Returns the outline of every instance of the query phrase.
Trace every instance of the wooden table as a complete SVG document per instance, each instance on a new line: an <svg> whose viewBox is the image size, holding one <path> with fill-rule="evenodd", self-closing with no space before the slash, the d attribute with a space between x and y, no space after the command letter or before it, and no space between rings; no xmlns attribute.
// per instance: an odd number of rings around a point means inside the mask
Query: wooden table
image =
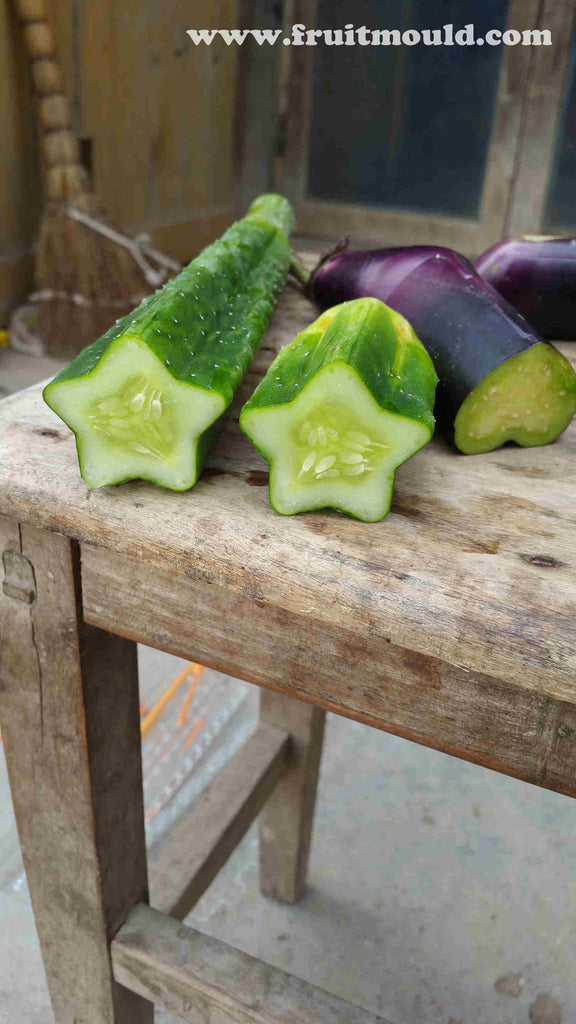
<svg viewBox="0 0 576 1024"><path fill-rule="evenodd" d="M461 457L438 439L399 469L392 512L382 523L364 524L328 511L282 519L268 505L266 466L238 430L237 411L194 491L178 495L140 482L90 491L79 477L72 437L32 388L0 402L0 536L4 563L0 681L0 713L20 837L56 1019L61 1024L143 1024L151 1019L153 999L190 1021L375 1024L380 1019L180 924L258 813L260 817L261 886L264 894L293 902L304 885L326 709L556 791L576 796L576 429L572 426L555 445L538 449L506 448L483 456ZM145 856L135 640L261 685L261 720L257 731L205 794L153 872L150 910ZM313 318L312 306L288 288L239 398L245 399L275 351Z"/></svg>

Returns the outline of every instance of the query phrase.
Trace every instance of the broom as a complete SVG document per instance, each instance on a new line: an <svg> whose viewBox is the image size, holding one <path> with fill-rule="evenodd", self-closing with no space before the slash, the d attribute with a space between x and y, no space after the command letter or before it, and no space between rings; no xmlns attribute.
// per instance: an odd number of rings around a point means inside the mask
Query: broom
<svg viewBox="0 0 576 1024"><path fill-rule="evenodd" d="M55 356L65 358L73 356L107 330L116 319L126 314L170 275L181 269L179 264L155 250L145 236L140 240L132 239L110 227L102 217L98 201L91 189L88 173L81 163L79 143L72 129L70 106L64 93L53 34L48 22L45 0L15 0L16 10L21 20L37 98L41 150L44 166L44 207L35 253L35 291L29 298L37 310L33 330L42 340L44 350Z"/></svg>

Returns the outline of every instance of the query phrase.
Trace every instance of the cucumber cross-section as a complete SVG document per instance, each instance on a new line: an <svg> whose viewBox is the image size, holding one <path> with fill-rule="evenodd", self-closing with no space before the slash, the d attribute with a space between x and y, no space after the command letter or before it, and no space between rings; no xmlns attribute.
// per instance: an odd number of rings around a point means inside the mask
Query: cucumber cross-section
<svg viewBox="0 0 576 1024"><path fill-rule="evenodd" d="M270 464L270 502L282 515L329 506L366 521L379 520L389 511L396 469L430 439L434 423L432 413L436 376L431 362L407 321L375 299L361 299L332 308L282 350L240 415L240 426Z"/></svg>
<svg viewBox="0 0 576 1024"><path fill-rule="evenodd" d="M90 374L52 386L51 406L74 431L83 479L91 488L139 477L175 490L183 490L192 486L201 468L197 462L198 440L210 425L224 411L225 405L222 395L175 380L164 365L140 339L124 335L109 347Z"/></svg>
<svg viewBox="0 0 576 1024"><path fill-rule="evenodd" d="M82 352L44 390L45 401L75 433L81 475L89 486L96 487L139 478L176 490L190 489L201 471L208 447L243 375L262 338L279 293L285 282L291 258L287 235L294 221L291 206L279 195L265 195L254 202L246 217L239 221L171 281Z"/></svg>

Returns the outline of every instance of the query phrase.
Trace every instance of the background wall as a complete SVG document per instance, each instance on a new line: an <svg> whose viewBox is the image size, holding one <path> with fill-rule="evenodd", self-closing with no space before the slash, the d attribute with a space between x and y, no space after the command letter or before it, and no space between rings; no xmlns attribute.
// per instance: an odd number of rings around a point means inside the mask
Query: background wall
<svg viewBox="0 0 576 1024"><path fill-rule="evenodd" d="M31 281L32 263L30 249L39 210L39 168L34 138L33 111L30 86L25 57L18 33L18 24L8 0L0 0L0 65L2 72L0 79L0 135L1 141L0 164L0 324L4 318L8 305L23 297Z"/></svg>
<svg viewBox="0 0 576 1024"><path fill-rule="evenodd" d="M184 262L219 234L258 192L272 188L284 192L296 206L300 247L325 248L327 242L349 233L355 245L441 244L474 256L505 234L576 233L576 202L572 202L576 147L576 41L574 0L467 0L465 16L456 0L344 0L169 0L47 0L84 161L92 172L95 189L111 221L128 232L149 231L160 248ZM11 0L0 0L0 281L0 323L31 287L31 248L41 208L41 177L34 130L35 110L26 55ZM352 50L226 45L222 39L196 48L186 35L186 28L288 28L294 23L330 25L346 21L347 13L355 24L399 26L466 20L550 30L554 46L502 48L485 61L487 47L471 56L448 51L436 56L437 74L429 52L385 50L372 53L370 68L363 54ZM429 135L417 127L428 121L427 90L433 86L435 115L469 124L471 114L478 118L479 151L467 162L460 159L457 142L450 149L440 128ZM405 175L398 173L395 187L389 164L395 156L386 117L410 146L415 173L433 177L437 185L426 203L402 194ZM464 196L469 188L472 208L454 206L443 187L448 170ZM458 79L466 57L477 70ZM359 190L354 191L349 172L357 162ZM367 83L372 88L372 105L367 102Z"/></svg>
<svg viewBox="0 0 576 1024"><path fill-rule="evenodd" d="M234 119L239 49L218 40L211 46L195 47L186 35L186 28L236 27L236 0L171 0L169 10L158 0L48 0L68 97L72 103L75 131L81 141L84 161L92 170L95 190L112 222L130 232L149 231L160 248L179 259L190 259L233 220ZM30 289L32 268L31 248L41 209L41 178L35 135L35 109L23 40L10 0L0 0L0 139L0 325L10 309Z"/></svg>

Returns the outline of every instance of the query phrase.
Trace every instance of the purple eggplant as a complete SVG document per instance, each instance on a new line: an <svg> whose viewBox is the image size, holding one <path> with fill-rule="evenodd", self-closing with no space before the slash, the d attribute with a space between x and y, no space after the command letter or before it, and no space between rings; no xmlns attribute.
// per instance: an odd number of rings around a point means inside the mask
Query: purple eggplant
<svg viewBox="0 0 576 1024"><path fill-rule="evenodd" d="M426 246L365 251L346 251L324 261L312 275L308 291L322 310L353 298L373 296L405 316L433 358L439 379L435 411L438 422L460 451L471 454L493 450L509 440L523 446L543 445L554 440L568 425L576 410L576 376L567 359L535 331L519 313L479 276L470 262L458 253L445 248Z"/></svg>
<svg viewBox="0 0 576 1024"><path fill-rule="evenodd" d="M576 238L526 236L522 238L501 241L482 254L475 262L476 271L487 281L509 302L547 339L576 340Z"/></svg>

